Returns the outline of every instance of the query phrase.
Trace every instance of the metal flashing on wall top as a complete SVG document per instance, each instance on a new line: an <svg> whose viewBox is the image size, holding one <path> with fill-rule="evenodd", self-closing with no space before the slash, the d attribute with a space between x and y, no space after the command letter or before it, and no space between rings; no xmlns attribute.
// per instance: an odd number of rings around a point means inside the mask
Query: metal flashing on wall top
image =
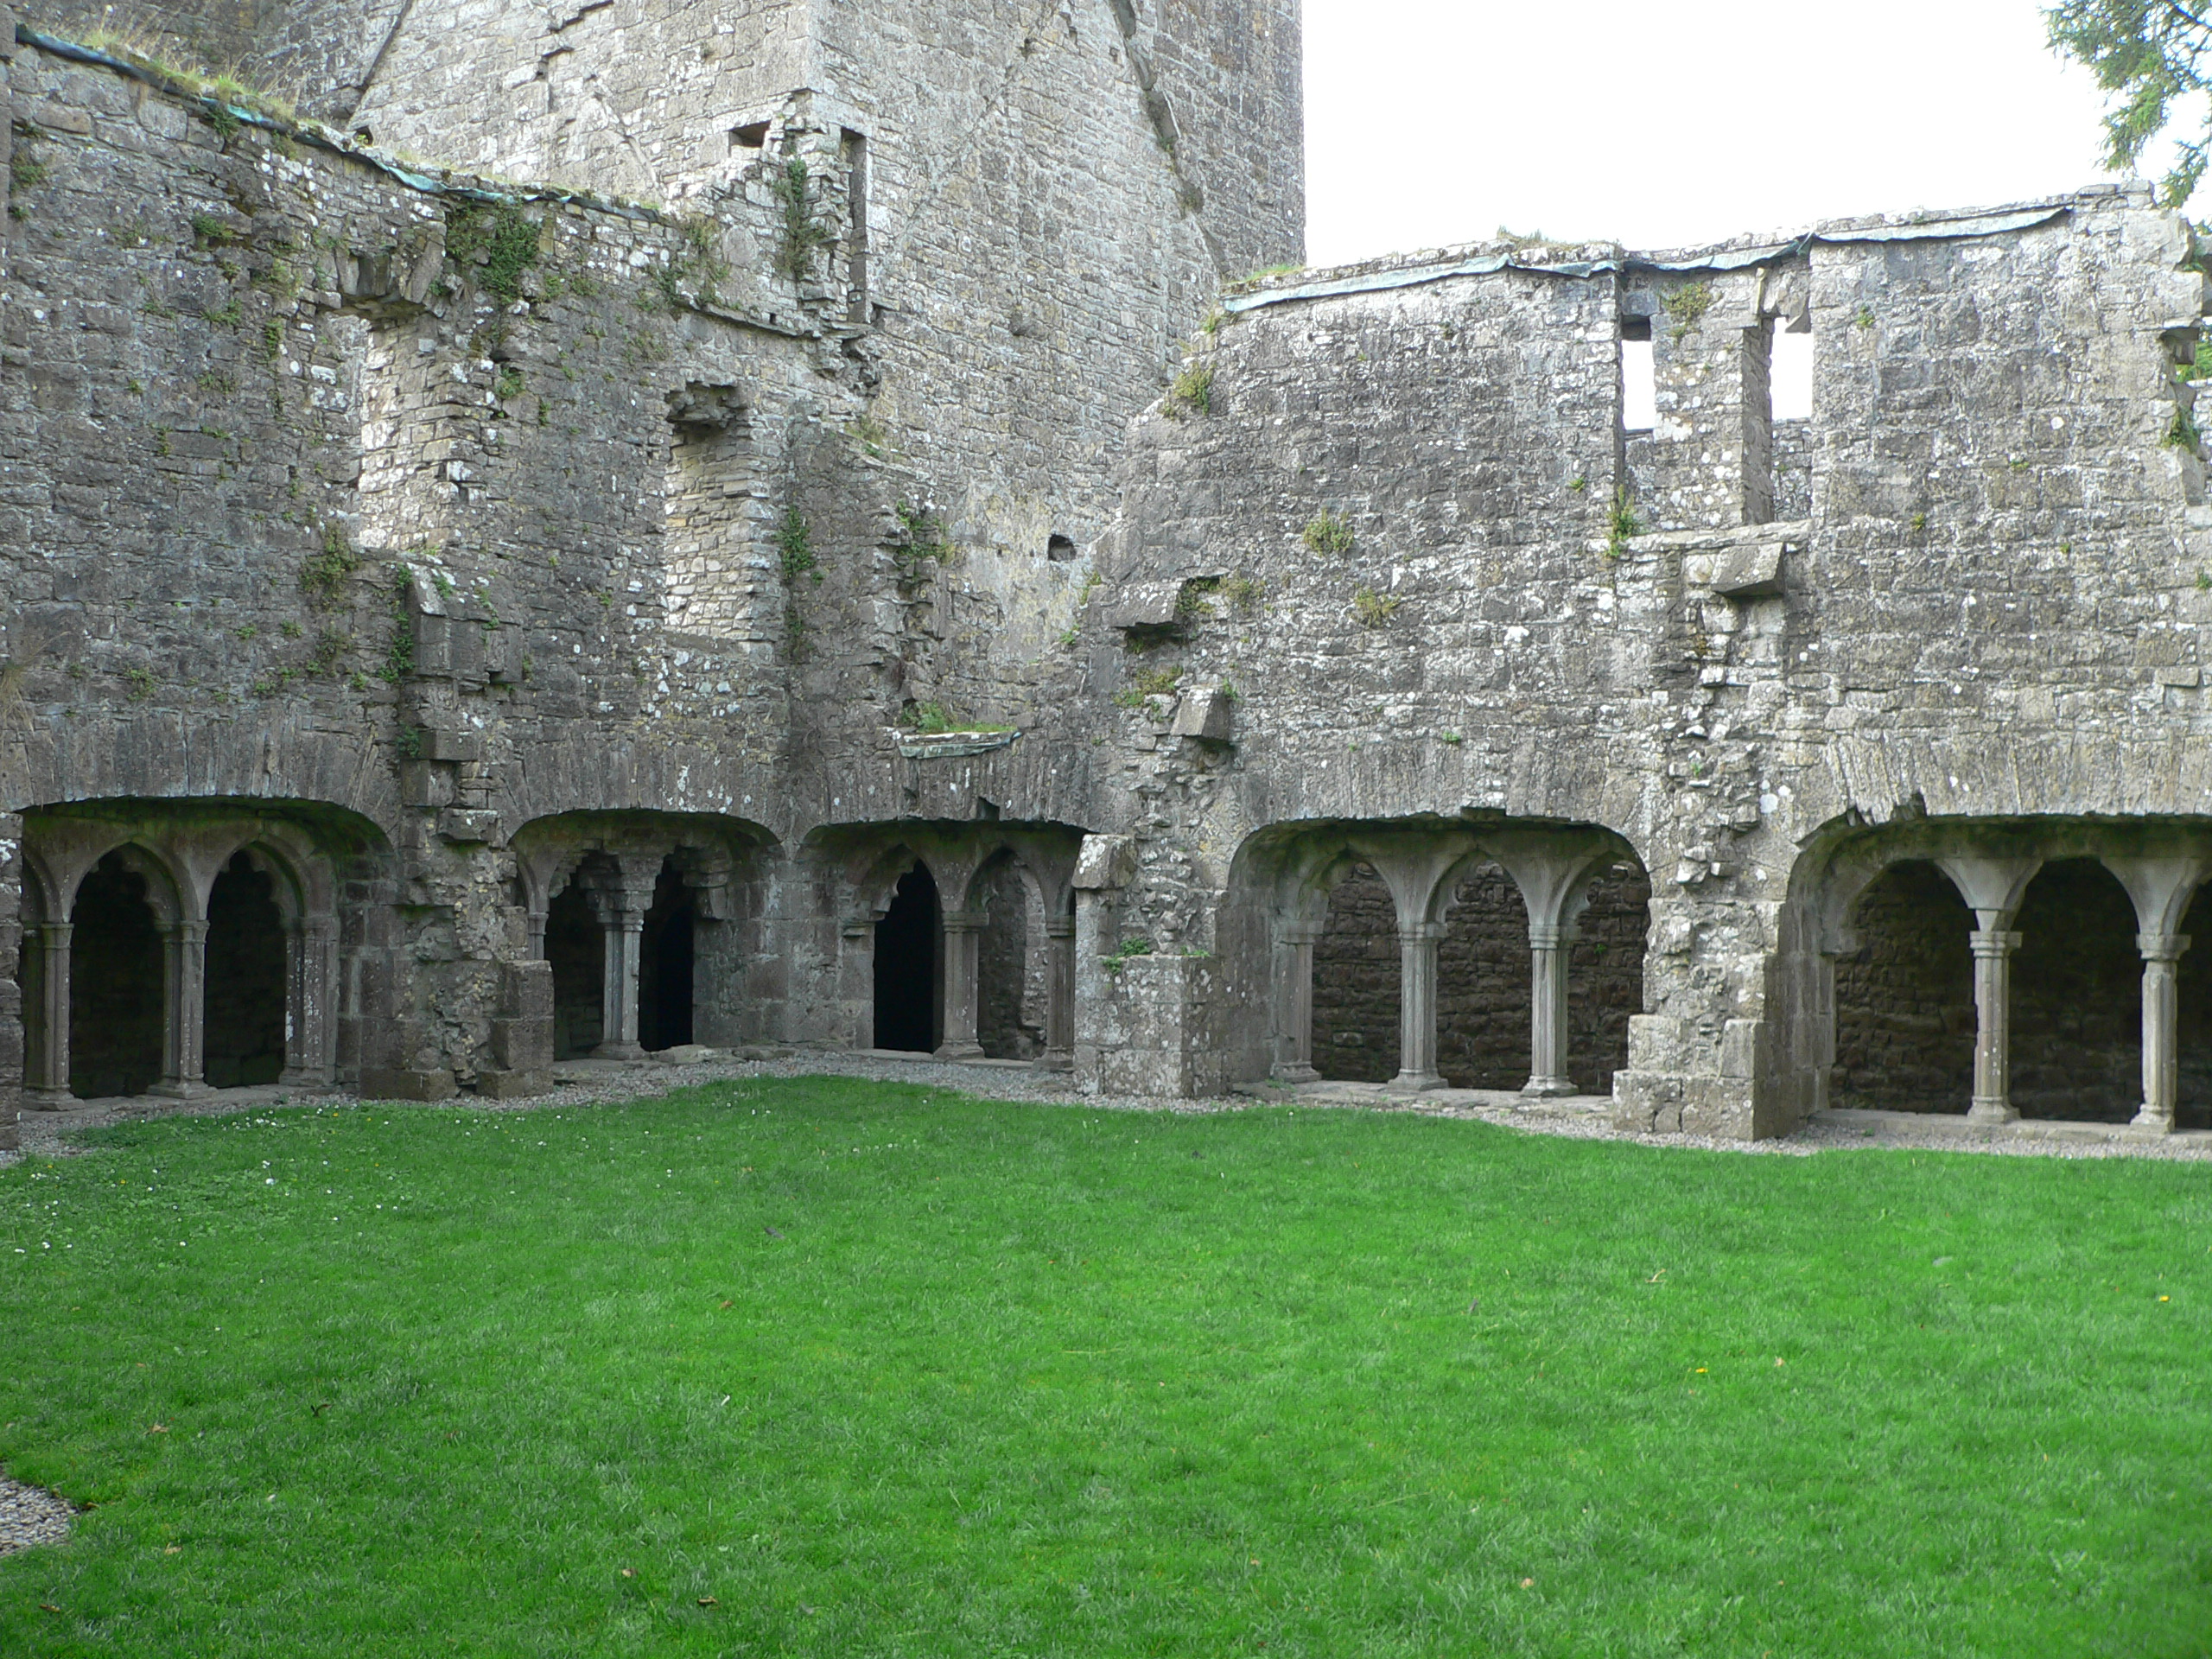
<svg viewBox="0 0 2212 1659"><path fill-rule="evenodd" d="M2071 211L2070 204L2057 201L1999 212L1950 215L1853 230L1809 232L1790 240L1677 259L1660 259L1628 253L1604 259L1560 264L1530 261L1509 253L1327 280L1228 296L1221 304L1232 315L1277 304L1403 289L1507 270L1579 279L1605 273L1644 270L1675 272L1739 270L1803 255L1812 245L1970 238L2001 234L2048 224Z"/></svg>

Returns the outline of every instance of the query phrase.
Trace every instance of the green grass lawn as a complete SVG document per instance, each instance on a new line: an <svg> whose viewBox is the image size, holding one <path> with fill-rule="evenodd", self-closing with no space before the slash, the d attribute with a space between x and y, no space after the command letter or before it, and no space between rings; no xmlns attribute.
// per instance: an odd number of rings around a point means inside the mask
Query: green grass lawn
<svg viewBox="0 0 2212 1659"><path fill-rule="evenodd" d="M0 1171L0 1455L10 1472L92 1504L71 1543L0 1560L0 1654L239 1654L1365 1655L2202 1655L2212 1653L2212 1166L1872 1152L1757 1158L1522 1136L1477 1123L1301 1109L1181 1118L979 1102L913 1087L821 1079L720 1085L634 1107L510 1115L390 1106L161 1122L101 1133L98 1154Z"/></svg>

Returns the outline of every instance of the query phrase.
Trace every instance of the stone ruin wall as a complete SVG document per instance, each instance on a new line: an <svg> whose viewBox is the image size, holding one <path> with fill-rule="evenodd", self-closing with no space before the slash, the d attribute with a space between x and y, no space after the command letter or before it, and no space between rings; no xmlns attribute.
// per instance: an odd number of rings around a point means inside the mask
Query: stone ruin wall
<svg viewBox="0 0 2212 1659"><path fill-rule="evenodd" d="M1382 822L1443 837L1594 825L1649 906L1638 991L1573 967L1574 1071L1614 1090L1621 1123L1745 1135L1784 1129L1872 1052L1827 1019L1855 974L1827 899L1855 849L1974 825L2024 836L2038 823L2202 827L2202 671L2212 524L2177 380L2204 299L2187 227L2117 188L2005 213L1837 225L1793 244L1631 257L1615 248L1480 247L1248 286L1162 370L1218 274L1290 238L1291 163L1259 167L1252 124L1287 125L1283 41L1177 105L1177 8L1135 28L1116 5L1045 13L1041 35L893 10L870 41L804 33L825 83L762 114L824 162L876 88L925 73L944 89L928 109L885 107L871 139L870 318L853 317L845 176L823 168L822 259L805 280L779 269L778 151L700 163L685 213L541 194L523 204L534 257L495 265L510 213L283 133L238 128L115 71L27 47L8 64L20 168L1 326L10 807L255 801L327 845L343 887L339 1074L397 1089L493 1085L526 1004L536 861L622 842L617 816L729 849L721 1040L867 1041L869 910L902 846L978 868L998 823L1075 845L1074 1065L1101 1087L1200 1092L1264 1075L1281 1040L1274 874L1284 850ZM1043 914L996 879L978 958L987 1045L1013 1058L1044 1041ZM1441 1065L1467 1080L1510 1080L1510 895L1497 893L1475 967L1446 968ZM1765 418L1765 340L1809 326L1818 357L1812 421ZM2024 1046L2023 1093L2051 1101L2113 1086L2125 1043L2105 1032L2074 1074ZM1650 337L1661 419L1645 438L1621 427L1623 335ZM923 702L1010 728L985 741L937 747L886 729ZM1388 1038L1386 947L1353 1027ZM1068 308L1041 334L1016 329L1015 299ZM796 512L811 558L786 564L775 532ZM1593 906L1585 941L1637 931ZM929 147L987 105L968 149Z"/></svg>
<svg viewBox="0 0 2212 1659"><path fill-rule="evenodd" d="M1815 944L1821 871L1840 842L1889 822L2202 821L2201 630L2212 613L2202 461L2174 433L2204 288L2187 227L2136 190L2110 187L2016 213L1839 225L1796 245L1623 259L1618 250L1482 247L1294 277L1238 302L1192 360L1211 375L1207 409L1165 404L1140 424L1124 473L1124 515L1107 561L1106 625L1087 635L1089 687L1111 707L1098 774L1135 829L1137 875L1118 899L1123 925L1214 956L1210 1005L1187 1012L1249 1075L1266 1062L1237 1037L1266 1000L1265 897L1235 855L1268 826L1399 820L1446 828L1531 820L1606 826L1631 843L1653 887L1647 979L1616 1096L1622 1121L1760 1132L1794 1122L1826 1088ZM1777 433L1761 408L1770 330L1809 323L1817 357L1815 418ZM1640 323L1652 336L1662 419L1633 445L1618 418L1621 335ZM1233 745L1175 737L1179 697L1233 686ZM1183 594L1173 625L1115 595ZM1349 549L1317 551L1306 530L1335 520ZM1610 521L1618 491L1636 515L1624 531Z"/></svg>

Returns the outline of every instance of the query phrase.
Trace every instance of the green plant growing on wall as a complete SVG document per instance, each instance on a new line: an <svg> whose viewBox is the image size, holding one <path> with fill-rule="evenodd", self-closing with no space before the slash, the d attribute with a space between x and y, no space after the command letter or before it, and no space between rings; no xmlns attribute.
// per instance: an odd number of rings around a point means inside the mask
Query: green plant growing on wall
<svg viewBox="0 0 2212 1659"><path fill-rule="evenodd" d="M1221 590L1238 612L1249 613L1258 609L1263 601L1266 588L1263 581L1248 575L1241 574L1224 580L1221 585Z"/></svg>
<svg viewBox="0 0 2212 1659"><path fill-rule="evenodd" d="M1376 630L1385 626L1400 606L1401 601L1396 595L1380 595L1370 588L1361 588L1353 595L1351 609L1355 620L1363 626Z"/></svg>
<svg viewBox="0 0 2212 1659"><path fill-rule="evenodd" d="M1129 685L1114 696L1116 706L1133 710L1141 710L1151 697L1174 696L1184 670L1179 666L1170 666L1140 672L1134 676Z"/></svg>
<svg viewBox="0 0 2212 1659"><path fill-rule="evenodd" d="M1663 296L1661 302L1672 324L1671 338L1679 343L1697 328L1712 305L1713 296L1710 283L1694 281L1673 289Z"/></svg>
<svg viewBox="0 0 2212 1659"><path fill-rule="evenodd" d="M1185 582L1177 594L1173 614L1179 622L1192 622L1217 615L1211 598L1221 590L1220 578L1201 577Z"/></svg>
<svg viewBox="0 0 2212 1659"><path fill-rule="evenodd" d="M1626 486L1616 488L1608 516L1608 540L1606 557L1617 560L1625 553L1630 539L1643 533L1645 528L1636 510Z"/></svg>
<svg viewBox="0 0 2212 1659"><path fill-rule="evenodd" d="M299 577L300 587L313 607L327 609L337 601L347 580L359 569L362 560L352 548L342 527L332 524L324 530L321 550L302 563Z"/></svg>
<svg viewBox="0 0 2212 1659"><path fill-rule="evenodd" d="M389 683L397 683L412 676L415 664L415 639L409 604L412 575L404 567L394 567L391 591L393 631L378 677Z"/></svg>
<svg viewBox="0 0 2212 1659"><path fill-rule="evenodd" d="M503 404L510 401L523 392L526 385L526 378L520 369L512 365L501 365L495 382L493 394L496 400Z"/></svg>
<svg viewBox="0 0 2212 1659"><path fill-rule="evenodd" d="M130 701L141 702L151 699L156 689L156 679L151 671L144 667L135 667L126 671L124 677L127 683L127 696Z"/></svg>
<svg viewBox="0 0 2212 1659"><path fill-rule="evenodd" d="M810 170L804 156L793 155L772 175L772 188L784 215L776 262L779 270L793 283L803 283L810 278L817 252L836 242L836 231L815 215Z"/></svg>
<svg viewBox="0 0 2212 1659"><path fill-rule="evenodd" d="M1163 406L1165 412L1177 419L1191 412L1209 416L1212 411L1213 366L1211 363L1197 362L1185 366L1173 378Z"/></svg>
<svg viewBox="0 0 2212 1659"><path fill-rule="evenodd" d="M922 736L955 733L995 732L1011 729L1004 725L963 719L949 705L935 700L907 703L898 718L900 727Z"/></svg>
<svg viewBox="0 0 2212 1659"><path fill-rule="evenodd" d="M800 576L810 575L817 585L823 580L811 543L810 525L796 505L786 508L773 537L785 584L794 584Z"/></svg>
<svg viewBox="0 0 2212 1659"><path fill-rule="evenodd" d="M480 292L492 296L505 306L518 300L524 273L538 264L541 255L541 228L538 222L513 203L470 200L454 204L448 211L445 250L447 265L469 277Z"/></svg>
<svg viewBox="0 0 2212 1659"><path fill-rule="evenodd" d="M924 563L945 563L951 560L955 551L938 510L925 502L900 501L893 509L899 528L891 552L903 582L918 582L921 577Z"/></svg>
<svg viewBox="0 0 2212 1659"><path fill-rule="evenodd" d="M1349 520L1335 512L1325 510L1307 523L1301 535L1306 544L1315 554L1332 556L1349 555L1357 548L1357 536Z"/></svg>
<svg viewBox="0 0 2212 1659"><path fill-rule="evenodd" d="M12 146L10 164L10 188L17 191L29 189L46 181L51 169L36 156L35 146L42 141L41 136L25 122L17 121L11 125Z"/></svg>
<svg viewBox="0 0 2212 1659"><path fill-rule="evenodd" d="M2201 438L2191 409L2185 404L2177 403L2173 419L2164 439L2165 445L2195 453L2199 451Z"/></svg>
<svg viewBox="0 0 2212 1659"><path fill-rule="evenodd" d="M352 638L341 630L324 629L319 633L308 660L311 671L320 677L334 677L340 664L352 647Z"/></svg>
<svg viewBox="0 0 2212 1659"><path fill-rule="evenodd" d="M1102 969L1110 976L1118 977L1129 962L1136 958L1148 957L1155 954L1155 947L1152 940L1140 937L1123 941L1115 952L1100 957Z"/></svg>

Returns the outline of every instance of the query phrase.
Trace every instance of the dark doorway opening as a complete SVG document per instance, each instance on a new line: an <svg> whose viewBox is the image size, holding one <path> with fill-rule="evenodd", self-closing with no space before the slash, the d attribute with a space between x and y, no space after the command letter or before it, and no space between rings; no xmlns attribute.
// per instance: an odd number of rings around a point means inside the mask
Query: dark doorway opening
<svg viewBox="0 0 2212 1659"><path fill-rule="evenodd" d="M1313 1063L1322 1077L1330 1080L1383 1083L1395 1077L1399 1068L1400 1004L1400 954L1395 904L1387 886L1370 865L1356 866L1331 892L1324 928L1314 946L1313 976Z"/></svg>
<svg viewBox="0 0 2212 1659"><path fill-rule="evenodd" d="M874 958L874 1046L883 1050L931 1052L941 1043L939 968L941 951L940 903L937 887L929 871L918 862L899 880L891 906L876 925Z"/></svg>
<svg viewBox="0 0 2212 1659"><path fill-rule="evenodd" d="M162 1076L166 976L162 944L143 875L128 868L118 854L111 853L82 880L73 910L70 1051L70 1091L79 1098L142 1095Z"/></svg>
<svg viewBox="0 0 2212 1659"><path fill-rule="evenodd" d="M644 918L639 961L639 1041L646 1052L652 1052L694 1042L695 984L695 899L672 859L665 860L658 876L652 902Z"/></svg>
<svg viewBox="0 0 2212 1659"><path fill-rule="evenodd" d="M548 910L545 949L554 977L556 1060L586 1056L599 1046L603 1035L604 935L586 893L573 882L553 899Z"/></svg>
<svg viewBox="0 0 2212 1659"><path fill-rule="evenodd" d="M1835 970L1835 1058L1831 1079L1831 1103L1838 1107L1964 1114L1971 1102L1976 1025L1970 939L1975 919L1949 879L1934 863L1915 861L1892 866L1870 884L1853 906L1853 925L1859 949L1838 961Z"/></svg>
<svg viewBox="0 0 2212 1659"><path fill-rule="evenodd" d="M286 952L282 915L274 899L272 878L242 852L236 854L213 882L208 902L206 945L203 1050L206 1083L218 1090L276 1083L284 1068L286 1039Z"/></svg>
<svg viewBox="0 0 2212 1659"><path fill-rule="evenodd" d="M1456 884L1438 957L1439 1071L1453 1087L1518 1090L1529 1079L1530 1066L1531 963L1526 907L1516 885L1502 868L1490 863L1471 873Z"/></svg>
<svg viewBox="0 0 2212 1659"><path fill-rule="evenodd" d="M2095 859L2074 858L2047 862L2027 887L2014 926L2021 936L2012 971L2011 1099L2024 1117L2126 1123L2141 1106L2141 963L2133 904L2116 878Z"/></svg>
<svg viewBox="0 0 2212 1659"><path fill-rule="evenodd" d="M987 1058L1027 1061L1035 1058L1044 1050L1045 953L1041 949L1041 932L1033 932L1030 894L1020 870L1011 859L1001 859L985 869L979 882L985 898L988 921L978 944L978 1042Z"/></svg>

